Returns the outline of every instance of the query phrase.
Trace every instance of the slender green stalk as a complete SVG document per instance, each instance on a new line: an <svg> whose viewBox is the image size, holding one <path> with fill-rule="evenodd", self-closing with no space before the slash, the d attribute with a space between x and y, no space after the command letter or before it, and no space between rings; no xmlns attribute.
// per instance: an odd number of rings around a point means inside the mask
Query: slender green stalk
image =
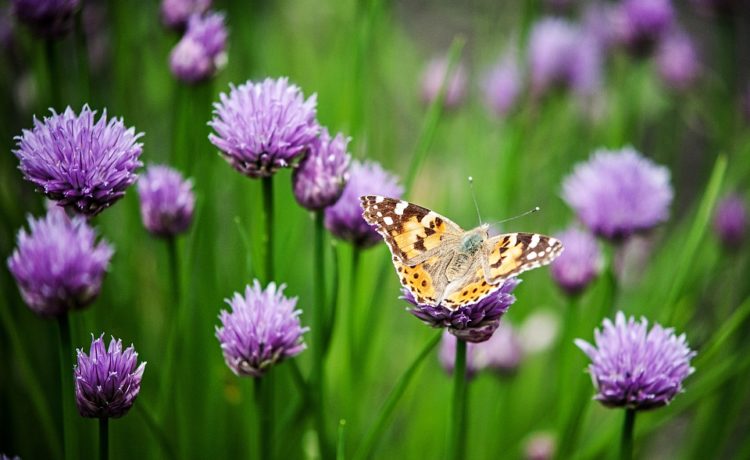
<svg viewBox="0 0 750 460"><path fill-rule="evenodd" d="M74 412L73 407L74 395L72 370L73 372L72 357L72 350L69 317L67 312L58 317L57 323L59 331L60 345L59 351L60 365L61 389L61 404L62 408L63 432L65 459L70 460L77 458L75 445L75 437L73 431L75 421L73 420Z"/></svg>
<svg viewBox="0 0 750 460"><path fill-rule="evenodd" d="M330 297L328 301L328 318L325 324L325 333L323 349L326 356L330 349L330 345L338 314L338 305L339 289L340 273L338 252L335 245L331 245L332 251L332 263Z"/></svg>
<svg viewBox="0 0 750 460"><path fill-rule="evenodd" d="M22 387L28 392L33 407L39 418L41 431L52 452L59 456L62 451L62 447L50 409L50 404L46 400L43 392L39 384L39 380L34 374L30 366L31 361L28 356L19 334L20 329L16 324L15 319L9 310L10 302L0 302L0 323L4 327L4 331L10 342L11 351L14 358L14 365L18 367L23 383Z"/></svg>
<svg viewBox="0 0 750 460"><path fill-rule="evenodd" d="M324 246L325 232L323 224L324 216L323 211L316 211L314 215L313 256L313 271L315 304L313 311L313 368L311 377L316 405L315 412L316 429L322 458L330 458L326 429L325 404L324 360L325 356L325 319L327 315L326 311L325 288L325 269Z"/></svg>
<svg viewBox="0 0 750 460"><path fill-rule="evenodd" d="M49 101L50 106L56 110L62 110L62 104L60 86L63 80L60 77L60 64L55 47L56 43L55 39L48 39L44 41L45 55L48 71L48 79Z"/></svg>
<svg viewBox="0 0 750 460"><path fill-rule="evenodd" d="M444 100L447 84L451 77L455 68L458 64L465 41L464 37L459 37L454 38L448 53L448 66L442 82L437 96L432 102L428 108L418 139L406 177L404 184L405 195L408 196L420 167L424 161L431 145L443 110Z"/></svg>
<svg viewBox="0 0 750 460"><path fill-rule="evenodd" d="M273 382L269 380L270 371L265 376L254 379L254 387L255 409L258 414L258 439L257 443L259 451L259 458L264 460L273 458L273 449L274 445L273 434Z"/></svg>
<svg viewBox="0 0 750 460"><path fill-rule="evenodd" d="M343 419L339 421L338 432L338 436L336 454L336 460L345 460L346 456L345 455L345 443L346 425L346 421Z"/></svg>
<svg viewBox="0 0 750 460"><path fill-rule="evenodd" d="M348 341L350 369L354 370L357 365L358 359L357 347L358 305L358 285L361 251L358 247L353 246L351 257L350 282L347 333L348 331Z"/></svg>
<svg viewBox="0 0 750 460"><path fill-rule="evenodd" d="M365 460L371 456L374 448L381 437L388 421L393 412L419 367L424 360L438 344L442 335L442 331L434 334L399 379L394 387L391 391L376 417L375 421L367 432L362 443L356 452L354 458L357 460Z"/></svg>
<svg viewBox="0 0 750 460"><path fill-rule="evenodd" d="M99 420L99 460L108 460L109 454L109 436L108 421L108 417L100 417Z"/></svg>
<svg viewBox="0 0 750 460"><path fill-rule="evenodd" d="M170 281L171 296L173 301L172 304L179 308L181 296L180 285L179 256L177 246L177 238L171 235L166 241L169 261Z"/></svg>
<svg viewBox="0 0 750 460"><path fill-rule="evenodd" d="M171 407L175 396L173 383L176 377L177 359L176 355L180 334L182 312L183 308L181 304L180 273L179 257L176 238L172 235L166 241L168 256L170 287L170 300L164 303L171 306L165 313L168 325L164 371L159 394L161 395L158 413L161 419L164 419L166 408Z"/></svg>
<svg viewBox="0 0 750 460"><path fill-rule="evenodd" d="M139 398L138 402L134 405L136 410L140 415L151 433L153 434L167 458L174 460L177 456L169 438L153 416L148 410L146 405L142 398Z"/></svg>
<svg viewBox="0 0 750 460"><path fill-rule="evenodd" d="M448 454L450 459L457 460L463 459L465 454L466 408L467 381L466 377L467 365L467 343L463 340L456 338L455 362L453 380L453 391L451 417L450 422L451 430L449 434L449 439Z"/></svg>
<svg viewBox="0 0 750 460"><path fill-rule="evenodd" d="M621 437L621 441L620 460L632 460L633 456L633 437L635 422L636 411L629 408L625 409L625 413Z"/></svg>
<svg viewBox="0 0 750 460"><path fill-rule="evenodd" d="M265 243L265 274L267 283L273 281L275 276L274 271L274 240L273 236L274 218L273 176L262 178L262 188L265 229L264 241Z"/></svg>

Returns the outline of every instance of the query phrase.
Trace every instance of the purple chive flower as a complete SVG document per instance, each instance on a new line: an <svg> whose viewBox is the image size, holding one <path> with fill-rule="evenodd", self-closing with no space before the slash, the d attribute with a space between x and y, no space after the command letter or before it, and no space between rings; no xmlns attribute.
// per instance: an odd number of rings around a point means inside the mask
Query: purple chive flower
<svg viewBox="0 0 750 460"><path fill-rule="evenodd" d="M551 263L551 274L556 283L569 295L573 296L582 292L598 275L603 267L603 257L596 239L590 232L575 227L571 227L566 230L557 234L557 238L562 241L566 248L562 255Z"/></svg>
<svg viewBox="0 0 750 460"><path fill-rule="evenodd" d="M602 330L595 330L595 346L576 338L575 343L592 361L588 368L597 392L595 399L610 407L625 407L631 409L649 409L667 405L682 389L682 381L695 370L690 366L690 360L697 354L689 349L684 333L677 337L671 328L665 329L657 323L648 331L648 321L643 317L639 323L631 316L628 320L622 312L617 312L614 324L608 319L604 319Z"/></svg>
<svg viewBox="0 0 750 460"><path fill-rule="evenodd" d="M580 220L595 234L612 240L621 240L637 232L648 230L667 219L673 196L669 170L644 157L631 147L627 147L612 151L601 149L594 153L588 162L578 164L570 175L563 182L563 198L576 212Z"/></svg>
<svg viewBox="0 0 750 460"><path fill-rule="evenodd" d="M533 433L524 444L524 460L550 460L554 458L556 450L556 440L553 434L546 432Z"/></svg>
<svg viewBox="0 0 750 460"><path fill-rule="evenodd" d="M690 36L683 32L674 32L665 38L660 45L657 51L656 57L659 74L666 84L677 90L686 90L698 77L701 69L697 51L694 43Z"/></svg>
<svg viewBox="0 0 750 460"><path fill-rule="evenodd" d="M179 30L183 29L186 25L190 17L196 14L200 15L206 12L211 7L212 0L163 0L161 4L161 15L163 23L168 27Z"/></svg>
<svg viewBox="0 0 750 460"><path fill-rule="evenodd" d="M619 42L628 48L632 53L640 56L649 54L667 34L673 25L675 14L670 0L623 0L618 9L618 15L616 31Z"/></svg>
<svg viewBox="0 0 750 460"><path fill-rule="evenodd" d="M383 169L377 162L361 162L354 160L351 165L349 175L349 180L339 200L333 205L325 209L325 226L337 238L350 242L359 248L368 248L383 240L379 234L363 219L359 196L375 194L396 198L400 198L403 192L403 188L399 184L396 177Z"/></svg>
<svg viewBox="0 0 750 460"><path fill-rule="evenodd" d="M439 361L441 366L448 375L452 375L455 365L456 337L445 330L442 336L438 356ZM466 355L466 378L473 378L475 374L481 370L481 366L477 363L477 349L480 344L472 343L467 343Z"/></svg>
<svg viewBox="0 0 750 460"><path fill-rule="evenodd" d="M99 120L95 122L96 111L92 111L85 104L79 116L69 107L60 115L51 109L52 115L41 122L35 118L33 130L24 130L21 136L16 136L17 146L13 153L20 159L20 168L26 179L31 182L50 199L76 212L90 216L97 214L124 196L126 189L135 182L137 176L134 171L143 164L138 160L142 152L142 144L136 141L143 135L132 128L126 128L122 119L108 118L105 110Z"/></svg>
<svg viewBox="0 0 750 460"><path fill-rule="evenodd" d="M219 102L214 104L214 118L209 123L216 133L209 135L209 139L221 152L229 163L240 172L252 178L271 177L278 169L289 167L308 150L316 139L320 129L316 119L316 94L305 100L299 87L288 83L288 78L280 78L276 80L267 79L259 83L248 82L238 87L230 85L231 90L229 94L221 93Z"/></svg>
<svg viewBox="0 0 750 460"><path fill-rule="evenodd" d="M79 6L80 0L11 0L14 13L19 20L29 26L40 36L53 38L62 36L66 34L72 29L74 16Z"/></svg>
<svg viewBox="0 0 750 460"><path fill-rule="evenodd" d="M485 101L494 114L500 117L506 116L513 108L522 90L522 82L520 69L514 54L510 53L504 57L488 71L482 83L482 88Z"/></svg>
<svg viewBox="0 0 750 460"><path fill-rule="evenodd" d="M713 222L714 230L724 245L728 248L738 248L743 242L746 236L747 224L747 211L745 203L742 197L737 194L730 194L722 199L718 204L715 211Z"/></svg>
<svg viewBox="0 0 750 460"><path fill-rule="evenodd" d="M430 326L447 328L449 332L459 338L468 342L483 342L489 339L499 326L501 318L516 300L512 293L515 288L521 281L517 278L511 278L504 281L502 287L493 293L473 304L460 307L458 309L452 310L442 305L437 306L418 304L409 290L404 288L402 298L413 305L409 312Z"/></svg>
<svg viewBox="0 0 750 460"><path fill-rule="evenodd" d="M70 219L61 208L52 207L45 217L38 219L28 218L30 233L21 228L17 237L17 247L7 262L10 271L16 279L22 297L31 310L42 316L58 316L70 310L81 309L87 306L98 296L102 281L113 253L112 247L104 241L96 243L96 233L82 217L76 216Z"/></svg>
<svg viewBox="0 0 750 460"><path fill-rule="evenodd" d="M421 78L422 98L424 103L429 104L433 102L437 97L448 72L448 60L445 58L433 58L426 66ZM443 103L446 108L454 108L460 105L465 98L468 81L468 76L465 68L461 63L457 63L452 72L445 83L445 91Z"/></svg>
<svg viewBox="0 0 750 460"><path fill-rule="evenodd" d="M77 349L77 364L74 369L76 403L80 416L92 418L119 418L126 414L132 406L140 390L142 376L147 362L137 363L138 354L132 345L123 351L121 340L112 337L109 344L105 349L102 333L97 340L93 338L88 356L82 349Z"/></svg>
<svg viewBox="0 0 750 460"><path fill-rule="evenodd" d="M185 83L197 83L210 78L226 64L226 51L227 32L224 22L224 15L220 13L209 13L203 16L196 14L190 17L185 34L170 53L170 68L174 76Z"/></svg>
<svg viewBox="0 0 750 460"><path fill-rule="evenodd" d="M332 205L337 202L343 192L349 178L349 170L350 156L347 151L347 145L351 139L339 133L333 138L325 127L319 137L311 144L311 148L295 169L293 175L293 189L295 198L300 205L310 210L320 210Z"/></svg>
<svg viewBox="0 0 750 460"><path fill-rule="evenodd" d="M269 368L283 360L297 355L306 348L302 335L310 329L301 327L299 317L301 310L295 310L297 298L288 298L283 296L285 285L280 285L277 290L275 283L270 283L264 291L256 279L252 286L248 285L245 290L244 296L238 293L226 301L232 308L231 312L222 309L219 317L222 323L221 327L216 326L216 336L220 342L226 364L238 376L261 377Z"/></svg>
<svg viewBox="0 0 750 460"><path fill-rule="evenodd" d="M184 179L178 171L166 166L155 165L149 167L144 175L139 178L137 186L140 198L141 214L144 225L148 231L157 236L166 237L171 237L186 231L192 223L195 199L192 188L192 181Z"/></svg>

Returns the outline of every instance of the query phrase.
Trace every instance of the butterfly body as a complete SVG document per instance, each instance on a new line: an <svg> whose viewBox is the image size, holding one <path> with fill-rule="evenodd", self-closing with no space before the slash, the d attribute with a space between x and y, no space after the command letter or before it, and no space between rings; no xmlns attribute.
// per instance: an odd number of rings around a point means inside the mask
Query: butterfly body
<svg viewBox="0 0 750 460"><path fill-rule="evenodd" d="M402 285L410 291L418 303L435 306L442 305L451 310L477 302L498 290L505 279L527 270L548 264L562 252L562 244L554 238L532 233L510 233L489 237L489 225L484 224L472 230L466 231L442 215L423 207L401 200L379 196L362 196L361 201L364 219L376 228L387 244Z"/></svg>

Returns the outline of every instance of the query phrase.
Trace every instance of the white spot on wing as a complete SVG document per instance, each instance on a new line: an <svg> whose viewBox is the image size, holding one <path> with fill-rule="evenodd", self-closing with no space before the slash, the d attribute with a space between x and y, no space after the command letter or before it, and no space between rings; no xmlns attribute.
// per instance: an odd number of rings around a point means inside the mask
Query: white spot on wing
<svg viewBox="0 0 750 460"><path fill-rule="evenodd" d="M530 252L527 256L527 259L530 260L534 260L537 256L538 255L534 252Z"/></svg>
<svg viewBox="0 0 750 460"><path fill-rule="evenodd" d="M423 226L428 227L429 227L430 222L436 218L437 214L431 211L425 215L421 220L420 222Z"/></svg>
<svg viewBox="0 0 750 460"><path fill-rule="evenodd" d="M393 220L390 216L386 216L383 220L386 225L393 225Z"/></svg>
<svg viewBox="0 0 750 460"><path fill-rule="evenodd" d="M377 214L378 217L382 217L382 212L378 211Z"/></svg>
<svg viewBox="0 0 750 460"><path fill-rule="evenodd" d="M394 213L398 215L402 215L405 209L408 207L409 203L405 201L400 201L395 207Z"/></svg>
<svg viewBox="0 0 750 460"><path fill-rule="evenodd" d="M529 248L533 249L534 248L538 245L540 238L541 237L537 234L534 234L531 239L529 246Z"/></svg>
<svg viewBox="0 0 750 460"><path fill-rule="evenodd" d="M377 196L375 200L376 203L380 203L384 201L384 197L382 196Z"/></svg>

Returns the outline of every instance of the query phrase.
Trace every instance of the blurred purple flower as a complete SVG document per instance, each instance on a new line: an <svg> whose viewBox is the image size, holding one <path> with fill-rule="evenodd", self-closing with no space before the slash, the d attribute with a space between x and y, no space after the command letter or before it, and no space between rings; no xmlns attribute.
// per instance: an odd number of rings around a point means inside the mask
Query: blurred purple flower
<svg viewBox="0 0 750 460"><path fill-rule="evenodd" d="M9 269L16 280L23 299L32 311L43 316L57 316L72 310L85 308L97 297L113 251L112 247L103 240L97 244L95 231L89 227L84 219L78 216L69 218L61 208L51 207L44 218L36 219L29 217L30 234L24 228L19 231L17 238L17 248L7 261Z"/></svg>
<svg viewBox="0 0 750 460"><path fill-rule="evenodd" d="M285 285L281 285L277 288L275 283L270 283L264 291L256 279L252 286L246 285L244 296L236 292L233 298L224 300L233 308L231 312L222 310L219 316L223 326L216 328L216 336L220 343L226 364L238 376L261 377L269 368L285 359L296 356L306 348L302 335L310 329L301 327L299 317L301 310L295 310L297 298L288 298L283 296Z"/></svg>
<svg viewBox="0 0 750 460"><path fill-rule="evenodd" d="M483 342L489 340L500 324L500 320L516 299L511 293L520 282L519 278L511 278L504 281L500 289L473 304L460 307L458 309L452 310L442 305L437 306L418 304L409 290L402 288L402 298L413 305L409 312L430 326L447 328L449 332L459 338L468 342Z"/></svg>
<svg viewBox="0 0 750 460"><path fill-rule="evenodd" d="M602 45L594 34L565 20L556 18L545 18L534 24L529 41L528 56L533 94L538 97L554 87L568 87L583 95L591 94L600 87L602 60Z"/></svg>
<svg viewBox="0 0 750 460"><path fill-rule="evenodd" d="M92 340L88 356L82 349L77 349L77 364L74 369L76 402L80 415L84 417L97 418L117 418L126 414L132 406L140 390L142 376L147 362L137 363L138 354L132 345L123 351L121 340L112 337L109 346L105 348L103 334L98 338Z"/></svg>
<svg viewBox="0 0 750 460"><path fill-rule="evenodd" d="M149 167L144 175L139 178L137 186L140 199L141 215L145 228L154 235L164 237L170 237L185 232L192 223L195 199L192 188L192 181L184 179L178 171L167 166L155 165Z"/></svg>
<svg viewBox="0 0 750 460"><path fill-rule="evenodd" d="M524 354L534 354L543 352L551 347L556 341L560 328L560 319L558 314L549 310L537 310L527 317L519 329L518 336Z"/></svg>
<svg viewBox="0 0 750 460"><path fill-rule="evenodd" d="M429 104L433 102L437 97L448 72L448 60L445 58L435 58L428 62L423 72L421 81L422 93L422 99L424 103ZM447 78L443 103L446 108L455 108L461 104L465 99L468 80L467 72L463 64L457 63L454 68L452 74Z"/></svg>
<svg viewBox="0 0 750 460"><path fill-rule="evenodd" d="M524 460L550 460L554 458L556 450L556 440L553 434L546 432L533 433L524 444Z"/></svg>
<svg viewBox="0 0 750 460"><path fill-rule="evenodd" d="M487 341L476 344L476 362L483 368L489 369L503 375L509 375L515 372L520 364L523 357L523 352L521 343L519 338L513 327L508 322L500 322L499 326Z"/></svg>
<svg viewBox="0 0 750 460"><path fill-rule="evenodd" d="M658 48L656 57L659 73L663 81L673 88L679 90L686 90L698 78L700 71L700 63L694 43L690 36L683 32L673 32L663 40Z"/></svg>
<svg viewBox="0 0 750 460"><path fill-rule="evenodd" d="M220 93L220 101L214 104L214 118L208 123L217 133L209 135L209 139L222 153L227 161L238 171L252 178L271 177L278 169L290 167L296 159L304 155L316 139L320 129L316 119L316 94L305 100L300 88L288 82L287 77L274 80L270 78L258 83L248 82L237 87L230 85L230 94Z"/></svg>
<svg viewBox="0 0 750 460"><path fill-rule="evenodd" d="M554 280L567 294L572 296L581 293L599 274L603 266L603 257L596 239L590 232L575 227L571 227L555 235L563 243L566 248L562 255L551 263L551 273Z"/></svg>
<svg viewBox="0 0 750 460"><path fill-rule="evenodd" d="M673 24L675 14L670 0L624 0L619 4L616 32L619 42L630 50L634 54L640 56L649 55L670 30Z"/></svg>
<svg viewBox="0 0 750 460"><path fill-rule="evenodd" d="M455 365L456 337L445 330L442 336L438 356L439 362L444 371L449 375L453 374ZM474 375L482 369L477 363L477 349L480 344L472 343L467 343L466 355L466 375L467 379L476 376Z"/></svg>
<svg viewBox="0 0 750 460"><path fill-rule="evenodd" d="M717 205L714 215L713 224L714 230L726 248L737 248L741 246L745 239L747 231L747 209L744 199L738 194L730 194L722 199Z"/></svg>
<svg viewBox="0 0 750 460"><path fill-rule="evenodd" d="M173 29L181 30L185 27L190 17L196 14L200 15L206 12L211 7L212 0L163 0L161 6L161 17L165 25Z"/></svg>
<svg viewBox="0 0 750 460"><path fill-rule="evenodd" d="M482 87L485 101L494 114L500 117L506 116L513 108L522 90L522 77L520 68L516 59L515 53L510 53L505 56L487 72L482 83Z"/></svg>
<svg viewBox="0 0 750 460"><path fill-rule="evenodd" d="M106 109L95 123L96 111L91 111L88 105L84 106L78 117L69 106L62 115L51 109L52 115L41 122L35 118L33 130L24 130L21 136L16 136L17 147L14 153L20 160L20 168L27 180L35 184L47 197L76 212L90 216L97 214L124 196L126 189L136 181L135 169L142 165L139 159L142 152L142 144L137 141L143 134L136 134L134 128L126 128L122 119L113 118L107 119Z"/></svg>
<svg viewBox="0 0 750 460"><path fill-rule="evenodd" d="M53 38L62 36L66 34L73 28L74 16L80 4L80 0L11 0L14 13L19 20L33 29L35 33L43 37Z"/></svg>
<svg viewBox="0 0 750 460"><path fill-rule="evenodd" d="M202 16L197 14L190 17L185 34L170 53L170 68L174 76L185 83L196 83L213 77L226 63L226 43L228 34L224 22L224 15L220 13L209 13Z"/></svg>
<svg viewBox="0 0 750 460"><path fill-rule="evenodd" d="M3 453L0 453L0 460L21 460L21 457L17 456L10 456Z"/></svg>
<svg viewBox="0 0 750 460"><path fill-rule="evenodd" d="M348 181L340 198L335 204L325 209L325 226L335 237L349 242L362 249L370 247L383 240L375 229L364 220L360 203L360 196L376 194L394 198L400 198L404 189L399 185L398 178L385 170L377 162L360 162L355 160L351 164Z"/></svg>
<svg viewBox="0 0 750 460"><path fill-rule="evenodd" d="M576 338L575 343L592 361L588 368L597 392L596 399L606 406L645 410L666 405L683 389L681 382L695 370L690 365L690 360L697 354L688 347L685 335L675 336L673 328L666 329L655 323L649 332L647 320L643 317L639 323L631 316L628 320L622 312L618 312L614 324L608 319L604 319L602 330L595 330L595 346Z"/></svg>
<svg viewBox="0 0 750 460"><path fill-rule="evenodd" d="M563 198L576 212L580 220L595 234L612 240L621 240L637 232L648 230L667 219L673 196L669 170L665 167L657 165L641 155L631 147L626 147L619 150L598 149L587 162L576 165L573 173L566 177L563 183Z"/></svg>
<svg viewBox="0 0 750 460"><path fill-rule="evenodd" d="M341 196L349 178L349 166L351 158L347 151L347 146L351 138L345 137L340 133L332 138L325 127L319 137L311 144L311 148L295 169L293 175L293 189L295 198L300 205L310 210L320 210L332 205L338 201Z"/></svg>

